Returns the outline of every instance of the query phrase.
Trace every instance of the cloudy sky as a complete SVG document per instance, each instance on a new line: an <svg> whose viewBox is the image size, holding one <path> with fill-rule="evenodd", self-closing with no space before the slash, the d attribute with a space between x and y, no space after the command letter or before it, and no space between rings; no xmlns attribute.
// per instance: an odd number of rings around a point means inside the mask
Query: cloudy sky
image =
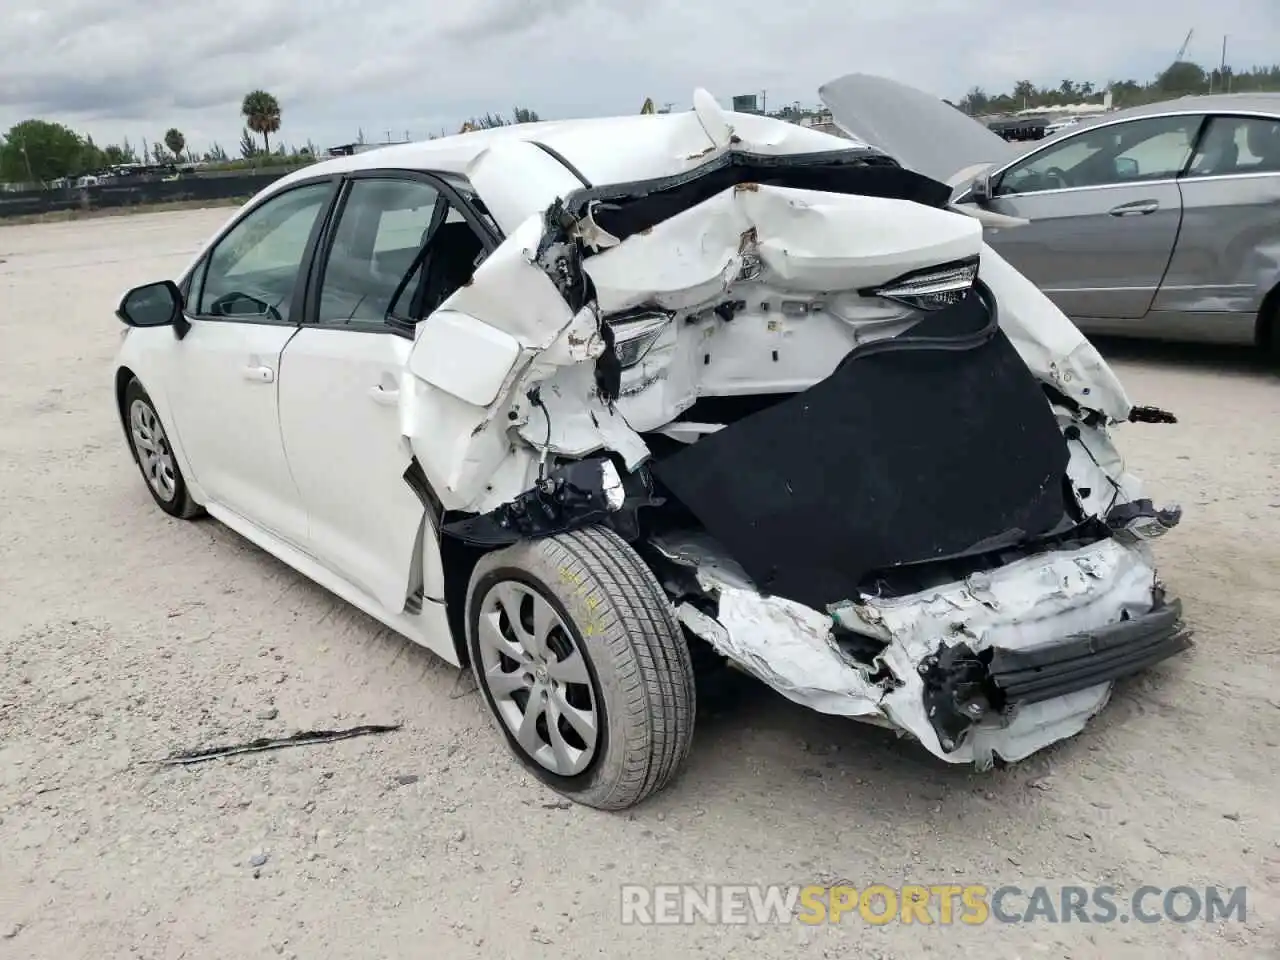
<svg viewBox="0 0 1280 960"><path fill-rule="evenodd" d="M1195 28L1188 59L1216 65L1227 33L1229 62L1241 67L1280 58L1280 0L791 0L460 0L454 3L385 0L0 0L0 131L29 116L58 120L106 142L157 138L176 125L197 150L216 140L234 152L241 126L237 108L244 93L256 86L271 91L283 105L283 140L324 146L353 139L360 127L370 140L452 130L469 115L524 104L548 118L638 111L646 96L684 108L698 85L721 97L766 90L769 105L814 101L819 83L854 70L889 75L953 100L977 84L994 93L1024 78L1040 83L1150 77L1170 62L1188 29Z"/></svg>

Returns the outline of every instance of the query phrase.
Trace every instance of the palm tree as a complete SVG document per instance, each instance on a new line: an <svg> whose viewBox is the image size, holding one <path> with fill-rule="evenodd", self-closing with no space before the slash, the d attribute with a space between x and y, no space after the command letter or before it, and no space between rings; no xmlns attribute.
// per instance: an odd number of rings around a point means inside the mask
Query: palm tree
<svg viewBox="0 0 1280 960"><path fill-rule="evenodd" d="M277 99L270 93L259 89L248 93L244 98L241 111L246 120L249 129L263 136L265 152L270 154L269 135L278 131L281 125L281 110Z"/></svg>
<svg viewBox="0 0 1280 960"><path fill-rule="evenodd" d="M164 141L169 150L174 154L175 158L180 160L185 147L185 136L176 128L170 128L165 134Z"/></svg>

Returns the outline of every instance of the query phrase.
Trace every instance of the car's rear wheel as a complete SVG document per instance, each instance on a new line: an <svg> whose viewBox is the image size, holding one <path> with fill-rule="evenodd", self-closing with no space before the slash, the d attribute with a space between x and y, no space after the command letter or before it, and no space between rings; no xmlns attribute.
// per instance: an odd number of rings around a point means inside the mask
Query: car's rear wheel
<svg viewBox="0 0 1280 960"><path fill-rule="evenodd" d="M124 391L122 410L128 430L132 451L148 490L159 507L171 516L190 520L203 512L192 499L171 447L168 434L163 425L151 399L137 378L132 378Z"/></svg>
<svg viewBox="0 0 1280 960"><path fill-rule="evenodd" d="M482 557L472 574L466 603L468 652L483 698L514 753L538 779L572 800L595 808L615 810L634 805L669 782L691 747L695 710L694 680L689 651L680 624L653 574L634 550L613 532L597 527L517 544Z"/></svg>

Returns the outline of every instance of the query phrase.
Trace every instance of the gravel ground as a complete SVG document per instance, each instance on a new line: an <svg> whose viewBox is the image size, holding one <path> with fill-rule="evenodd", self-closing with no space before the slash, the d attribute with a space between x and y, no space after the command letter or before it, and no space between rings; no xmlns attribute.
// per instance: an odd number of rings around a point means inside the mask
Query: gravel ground
<svg viewBox="0 0 1280 960"><path fill-rule="evenodd" d="M0 957L294 958L507 957L900 957L974 955L997 957L1278 956L1280 692L1280 488L1280 389L1245 353L1106 344L1136 401L1173 408L1181 423L1122 427L1121 445L1161 497L1184 503L1186 520L1159 548L1164 571L1198 631L1198 648L1119 688L1111 705L1079 738L990 775L948 767L886 732L810 713L755 685L700 722L692 757L674 787L633 812L613 816L561 804L510 760L465 678L213 522L176 523L153 506L127 454L110 401L111 361L121 330L111 311L127 285L175 274L227 210L0 228L0 918ZM1245 923L870 925L854 917L836 925L638 927L619 923L621 883L832 883L1114 884L1248 886ZM179 768L144 763L179 748L360 723L402 722L397 733Z"/></svg>

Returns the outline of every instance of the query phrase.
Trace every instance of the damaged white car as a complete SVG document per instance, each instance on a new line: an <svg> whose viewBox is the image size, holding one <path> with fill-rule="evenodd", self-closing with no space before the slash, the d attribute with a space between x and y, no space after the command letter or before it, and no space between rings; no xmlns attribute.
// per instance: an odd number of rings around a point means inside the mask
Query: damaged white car
<svg viewBox="0 0 1280 960"><path fill-rule="evenodd" d="M981 220L950 207L950 189L864 144L758 116L725 113L702 90L687 113L520 125L332 159L276 181L233 217L179 278L130 290L117 313L128 329L115 370L115 398L133 454L157 504L174 517L211 515L408 638L473 671L484 699L517 756L549 786L588 806L622 809L666 784L690 748L696 707L691 648L700 644L813 710L890 725L948 762L1014 761L1077 731L1105 704L1113 682L1188 647L1179 604L1161 587L1146 542L1177 524L1180 511L1154 509L1107 436L1112 423L1172 418L1132 404L1099 354L1050 302L983 242Z"/></svg>

